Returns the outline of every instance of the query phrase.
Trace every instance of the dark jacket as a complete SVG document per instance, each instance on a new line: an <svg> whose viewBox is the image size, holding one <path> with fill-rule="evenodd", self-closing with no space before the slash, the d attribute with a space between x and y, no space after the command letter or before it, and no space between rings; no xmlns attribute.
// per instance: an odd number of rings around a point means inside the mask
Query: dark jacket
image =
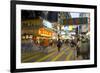
<svg viewBox="0 0 100 73"><path fill-rule="evenodd" d="M60 40L58 40L57 45L57 47L61 47L62 44Z"/></svg>

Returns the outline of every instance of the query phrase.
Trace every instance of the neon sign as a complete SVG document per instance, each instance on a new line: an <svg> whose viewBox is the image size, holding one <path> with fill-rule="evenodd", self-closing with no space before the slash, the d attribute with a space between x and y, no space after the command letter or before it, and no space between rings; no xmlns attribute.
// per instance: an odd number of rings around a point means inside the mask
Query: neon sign
<svg viewBox="0 0 100 73"><path fill-rule="evenodd" d="M45 30L47 29L41 28L40 28L38 33L40 34L38 35L45 36L51 37L52 36L52 32Z"/></svg>

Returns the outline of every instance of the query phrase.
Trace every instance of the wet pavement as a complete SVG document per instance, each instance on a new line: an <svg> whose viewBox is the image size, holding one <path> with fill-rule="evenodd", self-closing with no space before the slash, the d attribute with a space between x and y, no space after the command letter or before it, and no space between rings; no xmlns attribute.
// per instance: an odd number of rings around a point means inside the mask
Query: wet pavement
<svg viewBox="0 0 100 73"><path fill-rule="evenodd" d="M44 49L44 48L36 50L37 49L33 49L35 48L33 47L34 48L29 51L25 51L21 53L21 62L23 63L38 62L48 62L51 61L49 62L54 61L65 61L78 60L82 60L82 58L80 55L77 59L77 55L75 47L71 47L67 45L62 45L61 50L60 48L60 52L58 52L58 50L56 46L54 45L49 47L48 47Z"/></svg>

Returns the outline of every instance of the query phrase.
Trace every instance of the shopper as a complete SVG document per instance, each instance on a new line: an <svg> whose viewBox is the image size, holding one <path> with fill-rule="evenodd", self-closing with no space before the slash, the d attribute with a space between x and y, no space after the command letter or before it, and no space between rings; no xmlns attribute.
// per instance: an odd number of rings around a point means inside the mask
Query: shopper
<svg viewBox="0 0 100 73"><path fill-rule="evenodd" d="M79 38L77 40L76 50L77 52L77 59L80 55L80 48L81 42Z"/></svg>
<svg viewBox="0 0 100 73"><path fill-rule="evenodd" d="M60 39L59 38L57 43L58 51L59 53L62 45L62 44Z"/></svg>
<svg viewBox="0 0 100 73"><path fill-rule="evenodd" d="M90 49L90 41L85 38L82 38L82 40L80 48L80 54L82 55L83 59L89 59Z"/></svg>

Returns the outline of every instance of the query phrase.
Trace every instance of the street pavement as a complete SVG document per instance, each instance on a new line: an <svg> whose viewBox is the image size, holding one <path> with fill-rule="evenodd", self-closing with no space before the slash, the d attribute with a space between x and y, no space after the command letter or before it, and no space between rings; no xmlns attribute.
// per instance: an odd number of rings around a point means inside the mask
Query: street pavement
<svg viewBox="0 0 100 73"><path fill-rule="evenodd" d="M36 50L32 49L31 51L22 52L21 55L21 62L23 63L27 63L34 62L32 63L37 62L47 62L51 61L49 62L58 61L66 61L77 60L81 60L82 59L81 55L78 59L76 56L77 56L76 50L73 46L73 48L69 46L64 44L64 46L63 44L60 50L60 51L59 53L57 47L53 45L54 46L49 46L48 48Z"/></svg>

